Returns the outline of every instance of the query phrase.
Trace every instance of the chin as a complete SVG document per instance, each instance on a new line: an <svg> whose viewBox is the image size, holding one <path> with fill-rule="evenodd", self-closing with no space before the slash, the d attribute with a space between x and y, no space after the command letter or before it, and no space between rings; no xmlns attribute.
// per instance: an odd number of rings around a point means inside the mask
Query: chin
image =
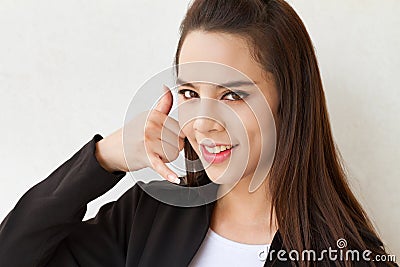
<svg viewBox="0 0 400 267"><path fill-rule="evenodd" d="M213 167L209 167L209 168L205 170L208 177L213 183L218 184L222 184L226 185L230 184L234 185L241 179L239 178L233 177L225 174L224 176L224 172L218 171L214 171L208 170Z"/></svg>

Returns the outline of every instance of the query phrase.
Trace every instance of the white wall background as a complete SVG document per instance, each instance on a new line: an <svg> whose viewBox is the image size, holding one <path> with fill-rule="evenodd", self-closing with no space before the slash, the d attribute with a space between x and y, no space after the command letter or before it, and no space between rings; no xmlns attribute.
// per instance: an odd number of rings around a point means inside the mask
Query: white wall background
<svg viewBox="0 0 400 267"><path fill-rule="evenodd" d="M171 66L178 38L178 28L189 1L175 0L163 1L93 0L89 1L65 0L56 1L2 0L0 4L0 170L0 221L5 217L25 191L46 177L87 142L97 133L105 136L122 126L125 112L134 93L146 80L163 69ZM398 166L400 159L400 127L399 123L400 97L398 82L400 75L400 56L398 50L400 46L400 0L337 0L333 1L305 0L291 0L292 4L304 21L314 41L322 72L334 135L346 162L351 178L351 184L392 253L400 257L400 244L398 228L400 224L400 170ZM127 175L113 190L89 204L87 218L93 216L101 205L117 198L134 183Z"/></svg>

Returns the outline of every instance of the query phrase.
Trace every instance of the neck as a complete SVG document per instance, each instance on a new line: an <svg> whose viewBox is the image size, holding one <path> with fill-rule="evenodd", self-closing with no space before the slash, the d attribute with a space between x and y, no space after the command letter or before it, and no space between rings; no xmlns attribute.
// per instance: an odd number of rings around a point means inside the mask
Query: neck
<svg viewBox="0 0 400 267"><path fill-rule="evenodd" d="M252 177L243 177L230 191L231 185L220 185L218 192L219 198L215 206L212 224L215 228L221 229L227 227L234 227L243 229L251 229L268 233L270 241L277 229L275 217L274 213L271 215L271 198L269 193L267 179L265 179L261 186L255 192L249 192L249 185Z"/></svg>

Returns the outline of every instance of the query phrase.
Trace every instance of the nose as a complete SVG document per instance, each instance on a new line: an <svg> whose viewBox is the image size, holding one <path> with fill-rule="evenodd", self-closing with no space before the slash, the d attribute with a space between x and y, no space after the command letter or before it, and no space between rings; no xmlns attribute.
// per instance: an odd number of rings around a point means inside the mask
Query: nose
<svg viewBox="0 0 400 267"><path fill-rule="evenodd" d="M181 104L179 112L180 114L180 122L186 123L190 123L193 130L205 134L211 132L221 132L226 130L225 120L226 116L221 110L224 106L217 100L210 98L206 97L190 101L186 101Z"/></svg>
<svg viewBox="0 0 400 267"><path fill-rule="evenodd" d="M217 121L211 118L205 117L199 117L195 119L193 125L194 130L199 132L202 133L215 132L222 131L224 130L224 126L222 125Z"/></svg>
<svg viewBox="0 0 400 267"><path fill-rule="evenodd" d="M221 103L218 101L211 98L206 97L202 98L197 104L199 105L193 108L197 110L197 115L194 119L193 127L195 131L205 134L209 132L216 132L225 130L225 125L221 125L223 119L219 116Z"/></svg>

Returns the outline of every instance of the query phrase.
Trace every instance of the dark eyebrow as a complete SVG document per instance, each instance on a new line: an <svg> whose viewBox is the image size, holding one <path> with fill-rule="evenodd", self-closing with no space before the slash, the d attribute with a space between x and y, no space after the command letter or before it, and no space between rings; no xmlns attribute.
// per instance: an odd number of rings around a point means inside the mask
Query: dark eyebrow
<svg viewBox="0 0 400 267"><path fill-rule="evenodd" d="M229 88L234 87L249 86L253 86L258 83L257 82L245 81L234 81L230 82L227 82L229 83L214 85L218 88ZM183 80L179 78L177 78L176 83L179 86L188 86L194 88L196 88L196 86L192 85L194 84Z"/></svg>

